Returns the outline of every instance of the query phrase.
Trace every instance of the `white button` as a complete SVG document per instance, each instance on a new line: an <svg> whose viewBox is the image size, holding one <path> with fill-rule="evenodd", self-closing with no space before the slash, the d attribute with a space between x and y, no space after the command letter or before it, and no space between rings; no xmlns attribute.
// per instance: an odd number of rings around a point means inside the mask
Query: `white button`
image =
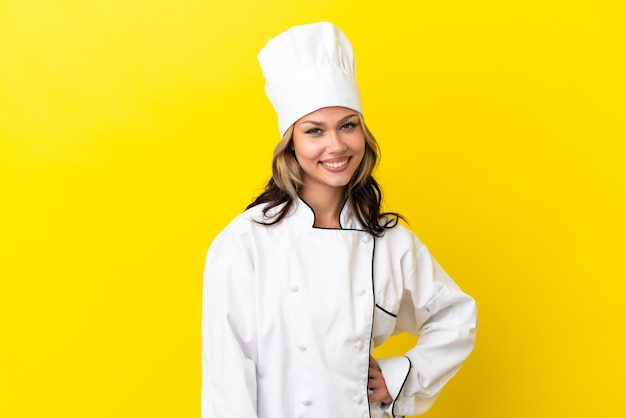
<svg viewBox="0 0 626 418"><path fill-rule="evenodd" d="M355 403L360 405L361 404L362 404L364 400L363 397L364 396L357 396L355 399Z"/></svg>
<svg viewBox="0 0 626 418"><path fill-rule="evenodd" d="M289 287L290 292L294 293L298 291L299 289L300 288L296 285L291 285L290 289Z"/></svg>
<svg viewBox="0 0 626 418"><path fill-rule="evenodd" d="M368 234L364 234L363 239L362 237L362 242L365 243L369 243L371 239L371 236Z"/></svg>
<svg viewBox="0 0 626 418"><path fill-rule="evenodd" d="M301 403L306 406L309 406L313 403L309 400L305 400Z"/></svg>
<svg viewBox="0 0 626 418"><path fill-rule="evenodd" d="M298 344L297 347L300 351L306 351L306 346L303 344Z"/></svg>
<svg viewBox="0 0 626 418"><path fill-rule="evenodd" d="M361 350L362 349L364 344L363 343L362 341L358 341L357 343L356 341L355 347L357 350Z"/></svg>
<svg viewBox="0 0 626 418"><path fill-rule="evenodd" d="M360 289L356 292L357 296L362 296L366 293L364 289Z"/></svg>

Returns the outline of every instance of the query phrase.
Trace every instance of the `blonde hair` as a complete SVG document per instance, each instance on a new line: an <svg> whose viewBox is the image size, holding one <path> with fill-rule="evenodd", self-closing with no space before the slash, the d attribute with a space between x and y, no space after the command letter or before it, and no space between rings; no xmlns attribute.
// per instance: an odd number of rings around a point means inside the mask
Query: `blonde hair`
<svg viewBox="0 0 626 418"><path fill-rule="evenodd" d="M360 164L346 188L348 199L355 215L365 230L375 236L381 236L385 230L394 227L402 216L394 212L381 212L382 191L372 174L378 162L380 151L377 143L370 130L366 126L362 115L358 113L359 119L365 142L365 150L363 158ZM272 175L265 189L248 207L264 204L263 213L268 222L260 222L269 226L280 222L286 215L292 206L299 198L298 193L303 183L303 172L296 158L293 148L293 124L287 130L275 148L272 163ZM277 213L269 210L282 206Z"/></svg>

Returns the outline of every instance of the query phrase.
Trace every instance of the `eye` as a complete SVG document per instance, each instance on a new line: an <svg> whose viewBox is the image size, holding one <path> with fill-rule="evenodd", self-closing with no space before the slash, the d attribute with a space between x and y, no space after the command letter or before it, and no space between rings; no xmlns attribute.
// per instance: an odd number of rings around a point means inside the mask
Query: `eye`
<svg viewBox="0 0 626 418"><path fill-rule="evenodd" d="M316 136L321 134L322 132L320 128L314 128L307 130L305 133Z"/></svg>
<svg viewBox="0 0 626 418"><path fill-rule="evenodd" d="M357 125L357 123L353 122L348 122L341 126L342 131L343 130L350 130L354 129Z"/></svg>

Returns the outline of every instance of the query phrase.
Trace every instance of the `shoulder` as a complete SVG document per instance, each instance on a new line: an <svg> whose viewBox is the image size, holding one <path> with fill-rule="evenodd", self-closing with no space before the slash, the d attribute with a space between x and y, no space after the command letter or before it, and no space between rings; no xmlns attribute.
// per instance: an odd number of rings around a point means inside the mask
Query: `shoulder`
<svg viewBox="0 0 626 418"><path fill-rule="evenodd" d="M405 279L412 276L415 272L421 272L425 273L432 272L435 267L434 260L428 248L418 237L415 233L404 225L398 223L391 228L386 229L384 235L376 241L376 251L380 257L386 260L385 262L397 269L398 277Z"/></svg>
<svg viewBox="0 0 626 418"><path fill-rule="evenodd" d="M219 241L229 237L239 237L248 233L257 228L264 227L261 223L264 219L263 210L266 205L258 205L244 211L233 218L219 233L213 242Z"/></svg>
<svg viewBox="0 0 626 418"><path fill-rule="evenodd" d="M274 212L279 210L280 207L272 209L269 213L263 213L268 204L261 204L248 209L234 217L218 234L213 241L209 250L227 245L240 245L250 244L255 236L258 236L260 232L274 227L274 225L268 225Z"/></svg>
<svg viewBox="0 0 626 418"><path fill-rule="evenodd" d="M209 247L207 256L214 256L221 255L225 252L231 252L236 250L241 247L241 244L247 242L247 237L251 235L252 231L255 227L254 218L260 210L258 206L247 210L237 215L218 233L212 241Z"/></svg>
<svg viewBox="0 0 626 418"><path fill-rule="evenodd" d="M402 224L400 220L389 216L384 216L382 224L385 228L381 241L387 241L399 245L403 245L417 248L418 249L424 246L414 232Z"/></svg>
<svg viewBox="0 0 626 418"><path fill-rule="evenodd" d="M401 223L401 221L390 217L384 217L387 221L384 234L378 239L380 244L390 247L393 252L397 254L410 253L415 253L424 247L424 245L414 232Z"/></svg>

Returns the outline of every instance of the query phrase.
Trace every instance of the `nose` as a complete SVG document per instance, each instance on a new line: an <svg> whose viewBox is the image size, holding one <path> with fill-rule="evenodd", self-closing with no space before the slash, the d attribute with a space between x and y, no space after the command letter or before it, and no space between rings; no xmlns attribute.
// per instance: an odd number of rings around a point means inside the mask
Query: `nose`
<svg viewBox="0 0 626 418"><path fill-rule="evenodd" d="M340 134L341 133L334 131L330 131L328 137L329 141L327 147L327 151L332 154L335 154L343 152L347 149L347 146Z"/></svg>

